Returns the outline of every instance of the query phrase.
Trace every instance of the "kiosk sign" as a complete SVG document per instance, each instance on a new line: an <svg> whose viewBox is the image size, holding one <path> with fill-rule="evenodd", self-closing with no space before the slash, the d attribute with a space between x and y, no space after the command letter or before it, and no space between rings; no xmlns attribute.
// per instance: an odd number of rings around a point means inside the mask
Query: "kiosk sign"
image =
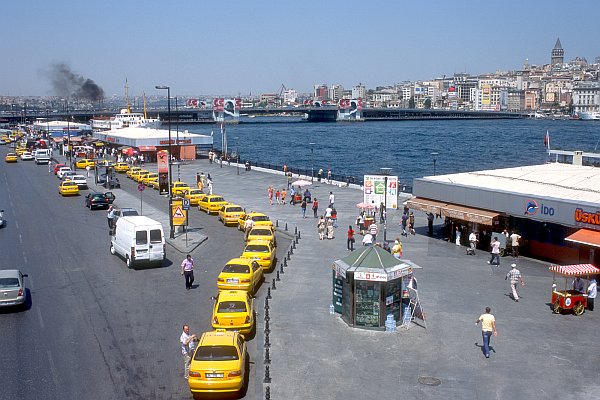
<svg viewBox="0 0 600 400"><path fill-rule="evenodd" d="M397 176L383 175L364 175L363 198L363 202L367 204L374 204L378 207L383 203L389 209L397 209L398 190L399 182Z"/></svg>

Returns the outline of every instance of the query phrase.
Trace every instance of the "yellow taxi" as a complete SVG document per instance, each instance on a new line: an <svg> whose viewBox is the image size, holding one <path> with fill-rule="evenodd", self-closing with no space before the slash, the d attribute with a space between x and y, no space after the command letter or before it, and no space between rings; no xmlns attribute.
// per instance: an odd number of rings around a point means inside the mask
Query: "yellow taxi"
<svg viewBox="0 0 600 400"><path fill-rule="evenodd" d="M133 180L139 183L142 183L144 178L148 176L151 172L147 170L142 170L132 176Z"/></svg>
<svg viewBox="0 0 600 400"><path fill-rule="evenodd" d="M15 154L16 152L17 156L19 156L24 152L28 150L24 147L18 147L15 150Z"/></svg>
<svg viewBox="0 0 600 400"><path fill-rule="evenodd" d="M258 225L251 229L248 235L248 241L255 240L263 240L271 242L275 248L277 246L275 234L274 230L271 227Z"/></svg>
<svg viewBox="0 0 600 400"><path fill-rule="evenodd" d="M175 181L177 182L173 182L172 190L171 191L173 196L179 195L183 196L185 192L189 191L191 189L188 185L187 183L180 181Z"/></svg>
<svg viewBox="0 0 600 400"><path fill-rule="evenodd" d="M247 242L241 257L249 259L254 260L263 268L263 272L272 270L274 268L276 260L275 259L275 249L273 243L269 241L261 240L250 240Z"/></svg>
<svg viewBox="0 0 600 400"><path fill-rule="evenodd" d="M116 172L121 173L127 172L129 169L129 164L122 162L118 162L120 163L115 164L114 169Z"/></svg>
<svg viewBox="0 0 600 400"><path fill-rule="evenodd" d="M131 167L128 171L127 169L126 175L127 177L132 178L132 174L141 170L143 169L140 167Z"/></svg>
<svg viewBox="0 0 600 400"><path fill-rule="evenodd" d="M218 219L225 225L233 224L237 224L239 218L245 214L243 208L238 205L230 203L221 207L218 214Z"/></svg>
<svg viewBox="0 0 600 400"><path fill-rule="evenodd" d="M273 227L273 223L266 214L255 212L251 212L243 215L238 219L238 229L244 232L244 226L246 219L251 218L254 222L254 226L266 226Z"/></svg>
<svg viewBox="0 0 600 400"><path fill-rule="evenodd" d="M214 299L214 305L212 317L212 327L215 329L222 329L238 331L243 334L249 334L254 331L255 323L253 303L253 299L248 292L239 290L220 291Z"/></svg>
<svg viewBox="0 0 600 400"><path fill-rule="evenodd" d="M156 173L150 172L150 173L144 176L141 181L143 184L148 186L150 181L159 179L158 178L158 173Z"/></svg>
<svg viewBox="0 0 600 400"><path fill-rule="evenodd" d="M190 203L190 205L194 206L198 206L199 200L205 195L201 189L190 189L189 191L185 192L184 198L189 199Z"/></svg>
<svg viewBox="0 0 600 400"><path fill-rule="evenodd" d="M255 293L257 288L263 280L263 272L261 267L256 261L242 258L235 258L228 261L217 278L217 286L220 291L233 290L242 290L251 293Z"/></svg>
<svg viewBox="0 0 600 400"><path fill-rule="evenodd" d="M75 182L68 180L61 182L59 186L59 194L63 196L75 195L79 195L79 190L78 186Z"/></svg>
<svg viewBox="0 0 600 400"><path fill-rule="evenodd" d="M243 388L248 366L248 355L244 338L240 333L219 329L215 331L203 333L199 341L191 361L188 382L192 395L214 393L241 392Z"/></svg>
<svg viewBox="0 0 600 400"><path fill-rule="evenodd" d="M5 157L5 162L10 163L16 163L18 162L18 158L17 154L13 153L7 153Z"/></svg>
<svg viewBox="0 0 600 400"><path fill-rule="evenodd" d="M134 180L135 181L137 181L137 177L141 174L145 173L149 173L149 171L141 169L140 169L131 173L130 178Z"/></svg>
<svg viewBox="0 0 600 400"><path fill-rule="evenodd" d="M80 169L86 169L87 167L94 168L95 164L95 162L93 159L89 159L85 158L78 160L75 164L75 168Z"/></svg>
<svg viewBox="0 0 600 400"><path fill-rule="evenodd" d="M156 190L160 189L159 188L158 176L154 179L150 180L145 184L150 187L151 187Z"/></svg>
<svg viewBox="0 0 600 400"><path fill-rule="evenodd" d="M199 199L198 203L198 207L200 211L204 211L208 214L214 213L216 214L219 212L220 208L227 204L223 197L218 195L205 195Z"/></svg>

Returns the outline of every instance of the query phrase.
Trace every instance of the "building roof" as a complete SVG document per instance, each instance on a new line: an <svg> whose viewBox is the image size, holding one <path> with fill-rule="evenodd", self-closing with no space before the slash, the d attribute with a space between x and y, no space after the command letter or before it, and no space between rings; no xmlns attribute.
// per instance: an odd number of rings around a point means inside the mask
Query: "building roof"
<svg viewBox="0 0 600 400"><path fill-rule="evenodd" d="M137 127L127 127L129 128L116 129L105 131L96 132L93 134L94 138L107 142L115 144L137 147L144 146L166 146L169 142L169 131L166 129L161 129ZM213 141L213 137L211 136L192 133L185 131L176 132L171 129L171 143L174 145L212 145Z"/></svg>
<svg viewBox="0 0 600 400"><path fill-rule="evenodd" d="M526 195L600 204L600 167L582 166L560 163L549 163L545 164L492 170L478 171L444 175L424 177L423 180L486 189L516 193Z"/></svg>
<svg viewBox="0 0 600 400"><path fill-rule="evenodd" d="M139 127L129 127L127 128L117 129L101 132L101 133L112 136L133 139L168 139L169 135L169 131L165 129L145 128ZM204 136L188 132L187 130L178 132L171 130L171 138L174 139L178 136L179 140Z"/></svg>
<svg viewBox="0 0 600 400"><path fill-rule="evenodd" d="M561 43L559 38L557 38L557 40L555 44L554 49L562 49Z"/></svg>

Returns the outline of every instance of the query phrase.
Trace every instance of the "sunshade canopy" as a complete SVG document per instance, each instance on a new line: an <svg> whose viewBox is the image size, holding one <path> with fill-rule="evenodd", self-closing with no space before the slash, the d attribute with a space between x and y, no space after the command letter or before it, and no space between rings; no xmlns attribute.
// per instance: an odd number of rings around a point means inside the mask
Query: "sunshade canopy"
<svg viewBox="0 0 600 400"><path fill-rule="evenodd" d="M565 276L581 276L598 274L600 273L600 269L599 269L591 264L575 264L573 265L563 265L565 266L557 265L553 265L549 267L550 271L558 273Z"/></svg>

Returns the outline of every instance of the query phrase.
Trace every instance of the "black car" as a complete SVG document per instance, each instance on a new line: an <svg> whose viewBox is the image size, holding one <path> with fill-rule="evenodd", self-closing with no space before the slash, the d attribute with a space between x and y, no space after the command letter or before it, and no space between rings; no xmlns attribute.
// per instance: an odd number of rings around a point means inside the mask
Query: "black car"
<svg viewBox="0 0 600 400"><path fill-rule="evenodd" d="M90 208L90 210L97 208L101 208L108 209L110 203L108 197L103 193L94 192L86 195L85 202L85 206Z"/></svg>

